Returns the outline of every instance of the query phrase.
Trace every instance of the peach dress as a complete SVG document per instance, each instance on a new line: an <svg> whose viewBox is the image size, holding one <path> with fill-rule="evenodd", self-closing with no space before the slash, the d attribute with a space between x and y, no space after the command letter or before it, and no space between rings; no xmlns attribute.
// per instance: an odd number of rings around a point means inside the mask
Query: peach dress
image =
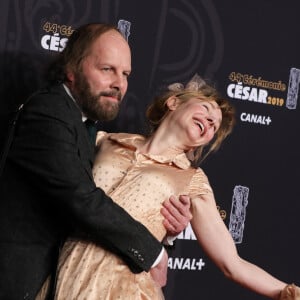
<svg viewBox="0 0 300 300"><path fill-rule="evenodd" d="M201 169L192 168L185 154L174 149L170 149L163 155L150 155L138 153L137 148L144 143L145 139L142 135L120 133L114 134L108 134L104 132L98 132L97 139L97 153L94 165L93 173L96 185L100 187L116 202L137 220L144 224L157 239L162 241L167 233L162 223L163 218L160 212L162 202L170 196L183 194L196 195L211 193L212 191L206 176ZM144 272L134 275L127 266L119 257L92 243L69 239L63 248L59 264L56 299L60 300L64 299L111 300L123 299L130 300L159 300L164 299L163 293L152 279L150 273Z"/></svg>

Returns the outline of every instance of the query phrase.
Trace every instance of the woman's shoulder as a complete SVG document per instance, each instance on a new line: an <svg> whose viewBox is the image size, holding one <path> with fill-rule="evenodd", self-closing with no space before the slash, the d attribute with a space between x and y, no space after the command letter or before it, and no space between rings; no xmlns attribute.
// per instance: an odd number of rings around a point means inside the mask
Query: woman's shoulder
<svg viewBox="0 0 300 300"><path fill-rule="evenodd" d="M130 145L135 142L133 141L139 140L143 140L145 139L142 135L130 133L110 133L103 131L98 131L97 134L96 140L96 144L98 145L104 141L107 140L109 140L117 142L121 144L128 144Z"/></svg>
<svg viewBox="0 0 300 300"><path fill-rule="evenodd" d="M208 178L204 171L199 167L197 168L196 168L193 176L190 183L190 193L191 195L195 195L211 193L212 191Z"/></svg>
<svg viewBox="0 0 300 300"><path fill-rule="evenodd" d="M97 145L103 141L104 139L108 137L108 133L104 131L97 131L96 140L96 145Z"/></svg>

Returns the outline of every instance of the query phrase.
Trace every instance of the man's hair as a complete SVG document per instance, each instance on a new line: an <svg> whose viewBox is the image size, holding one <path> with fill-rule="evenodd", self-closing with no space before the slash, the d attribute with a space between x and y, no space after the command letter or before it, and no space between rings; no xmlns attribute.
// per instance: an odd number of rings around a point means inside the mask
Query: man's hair
<svg viewBox="0 0 300 300"><path fill-rule="evenodd" d="M54 60L49 66L46 73L46 79L51 83L61 83L67 81L67 77L66 74L68 70L75 71L80 69L81 63L84 58L88 55L92 45L96 39L106 32L113 30L117 31L121 34L117 27L113 25L104 23L90 23L82 26L75 30L71 35L64 49Z"/></svg>

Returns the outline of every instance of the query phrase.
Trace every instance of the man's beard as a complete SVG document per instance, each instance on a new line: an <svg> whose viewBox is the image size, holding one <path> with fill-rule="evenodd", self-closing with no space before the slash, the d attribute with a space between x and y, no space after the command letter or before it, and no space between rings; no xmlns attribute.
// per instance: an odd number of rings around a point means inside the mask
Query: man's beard
<svg viewBox="0 0 300 300"><path fill-rule="evenodd" d="M87 81L84 75L80 71L75 74L75 81L76 85L74 93L74 96L83 113L90 119L97 121L97 120L104 121L109 121L115 119L118 113L122 97L121 92L117 90L103 91L97 94L93 94ZM112 102L108 100L99 101L101 96L114 97L118 99L118 102Z"/></svg>

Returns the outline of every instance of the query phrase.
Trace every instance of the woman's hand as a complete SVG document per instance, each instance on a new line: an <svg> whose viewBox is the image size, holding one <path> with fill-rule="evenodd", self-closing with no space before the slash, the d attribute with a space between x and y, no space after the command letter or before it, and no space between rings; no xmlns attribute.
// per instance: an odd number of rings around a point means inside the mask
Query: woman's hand
<svg viewBox="0 0 300 300"><path fill-rule="evenodd" d="M300 288L293 284L290 284L286 286L281 292L278 300L300 300Z"/></svg>

